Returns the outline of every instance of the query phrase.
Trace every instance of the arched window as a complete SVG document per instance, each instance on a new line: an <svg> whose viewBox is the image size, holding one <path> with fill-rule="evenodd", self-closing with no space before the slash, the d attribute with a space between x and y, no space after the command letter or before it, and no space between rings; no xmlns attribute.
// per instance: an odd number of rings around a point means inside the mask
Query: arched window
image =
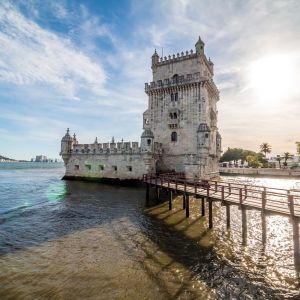
<svg viewBox="0 0 300 300"><path fill-rule="evenodd" d="M171 140L172 142L176 142L177 140L177 132L172 132L171 135Z"/></svg>
<svg viewBox="0 0 300 300"><path fill-rule="evenodd" d="M174 114L170 113L170 118L173 119L173 115Z"/></svg>
<svg viewBox="0 0 300 300"><path fill-rule="evenodd" d="M176 92L175 94L174 101L178 101L178 93Z"/></svg>
<svg viewBox="0 0 300 300"><path fill-rule="evenodd" d="M174 112L173 117L175 119L177 119L177 114L178 113Z"/></svg>
<svg viewBox="0 0 300 300"><path fill-rule="evenodd" d="M149 147L151 144L151 139L147 139L147 143Z"/></svg>
<svg viewBox="0 0 300 300"><path fill-rule="evenodd" d="M174 101L178 101L178 93L177 92L175 93L171 93L171 101L173 102Z"/></svg>

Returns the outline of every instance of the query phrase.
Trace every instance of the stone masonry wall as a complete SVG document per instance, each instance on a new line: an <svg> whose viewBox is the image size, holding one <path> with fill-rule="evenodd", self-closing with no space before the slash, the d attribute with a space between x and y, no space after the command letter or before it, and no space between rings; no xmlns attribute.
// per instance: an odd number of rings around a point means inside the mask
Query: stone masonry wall
<svg viewBox="0 0 300 300"><path fill-rule="evenodd" d="M138 154L112 154L108 155L78 154L73 153L70 158L66 166L66 171L65 176L80 177L122 179L120 180L129 179L141 179L143 175L148 172L154 172L155 167L153 162L151 166L146 165L142 155Z"/></svg>

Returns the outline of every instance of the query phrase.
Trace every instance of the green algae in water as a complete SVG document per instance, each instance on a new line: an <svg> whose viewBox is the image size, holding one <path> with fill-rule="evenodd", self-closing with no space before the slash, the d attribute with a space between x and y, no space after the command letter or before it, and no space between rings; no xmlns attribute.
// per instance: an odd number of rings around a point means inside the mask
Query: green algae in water
<svg viewBox="0 0 300 300"><path fill-rule="evenodd" d="M52 184L47 188L46 192L46 196L49 201L52 202L56 203L64 199L67 194L67 190L65 182L60 182Z"/></svg>

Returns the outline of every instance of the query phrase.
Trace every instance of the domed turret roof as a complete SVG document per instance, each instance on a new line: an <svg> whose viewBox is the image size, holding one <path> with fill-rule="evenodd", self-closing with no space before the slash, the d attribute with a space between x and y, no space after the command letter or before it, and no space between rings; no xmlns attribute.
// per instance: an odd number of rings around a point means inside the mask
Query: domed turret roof
<svg viewBox="0 0 300 300"><path fill-rule="evenodd" d="M205 123L200 123L198 127L197 133L198 132L209 132L211 131L207 124Z"/></svg>
<svg viewBox="0 0 300 300"><path fill-rule="evenodd" d="M73 141L73 139L69 133L69 128L68 128L66 133L64 137L62 139L63 142L66 142Z"/></svg>
<svg viewBox="0 0 300 300"><path fill-rule="evenodd" d="M154 136L153 132L149 129L145 129L141 136L141 138L154 138Z"/></svg>

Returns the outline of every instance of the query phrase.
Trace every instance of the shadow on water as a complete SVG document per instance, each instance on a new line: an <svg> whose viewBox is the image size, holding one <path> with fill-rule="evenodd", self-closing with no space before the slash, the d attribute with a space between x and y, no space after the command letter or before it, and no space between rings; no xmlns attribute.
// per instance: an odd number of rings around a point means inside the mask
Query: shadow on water
<svg viewBox="0 0 300 300"><path fill-rule="evenodd" d="M3 255L54 240L77 231L81 231L107 223L111 223L125 217L137 225L146 240L140 239L137 234L128 231L128 227L120 225L111 229L129 256L133 254L133 249L137 248L144 253L143 260L136 259L137 263L144 269L149 277L162 291L165 299L179 298L183 296L191 299L200 297L198 292L186 288L190 280L198 280L205 283L209 288L216 290L216 298L229 299L282 299L278 292L264 283L262 279L258 279L256 273L250 270L246 272L234 265L216 252L212 242L204 246L198 242L204 239L214 240L214 231L207 229L206 217L200 217L199 209L197 218L185 222L184 212L180 209L173 208L172 213L165 209L165 204L160 204L147 210L144 214L144 202L145 190L141 188L132 188L93 183L66 181L67 192L62 202L52 203L50 207L43 206L22 212L17 218L12 218L0 224L0 232L3 240L0 240L0 253ZM190 277L185 279L173 292L169 290L161 274L167 269L177 277L176 270L172 266L180 264L189 271ZM148 240L155 244L158 251L165 253L171 259L163 263L148 246ZM195 237L185 234L190 228L202 222ZM156 272L146 264L149 259L156 267ZM178 218L173 222L168 223L164 220L174 217ZM157 214L156 209L161 209Z"/></svg>
<svg viewBox="0 0 300 300"><path fill-rule="evenodd" d="M65 181L66 191L62 200L55 202L48 201L48 205L41 205L34 206L29 209L19 208L12 211L1 216L0 231L0 255L20 250L46 242L72 233L78 231L83 230L97 226L125 216L128 217L138 214L143 205L139 200L143 193L143 189L137 189L93 183ZM127 203L124 208L124 201Z"/></svg>

